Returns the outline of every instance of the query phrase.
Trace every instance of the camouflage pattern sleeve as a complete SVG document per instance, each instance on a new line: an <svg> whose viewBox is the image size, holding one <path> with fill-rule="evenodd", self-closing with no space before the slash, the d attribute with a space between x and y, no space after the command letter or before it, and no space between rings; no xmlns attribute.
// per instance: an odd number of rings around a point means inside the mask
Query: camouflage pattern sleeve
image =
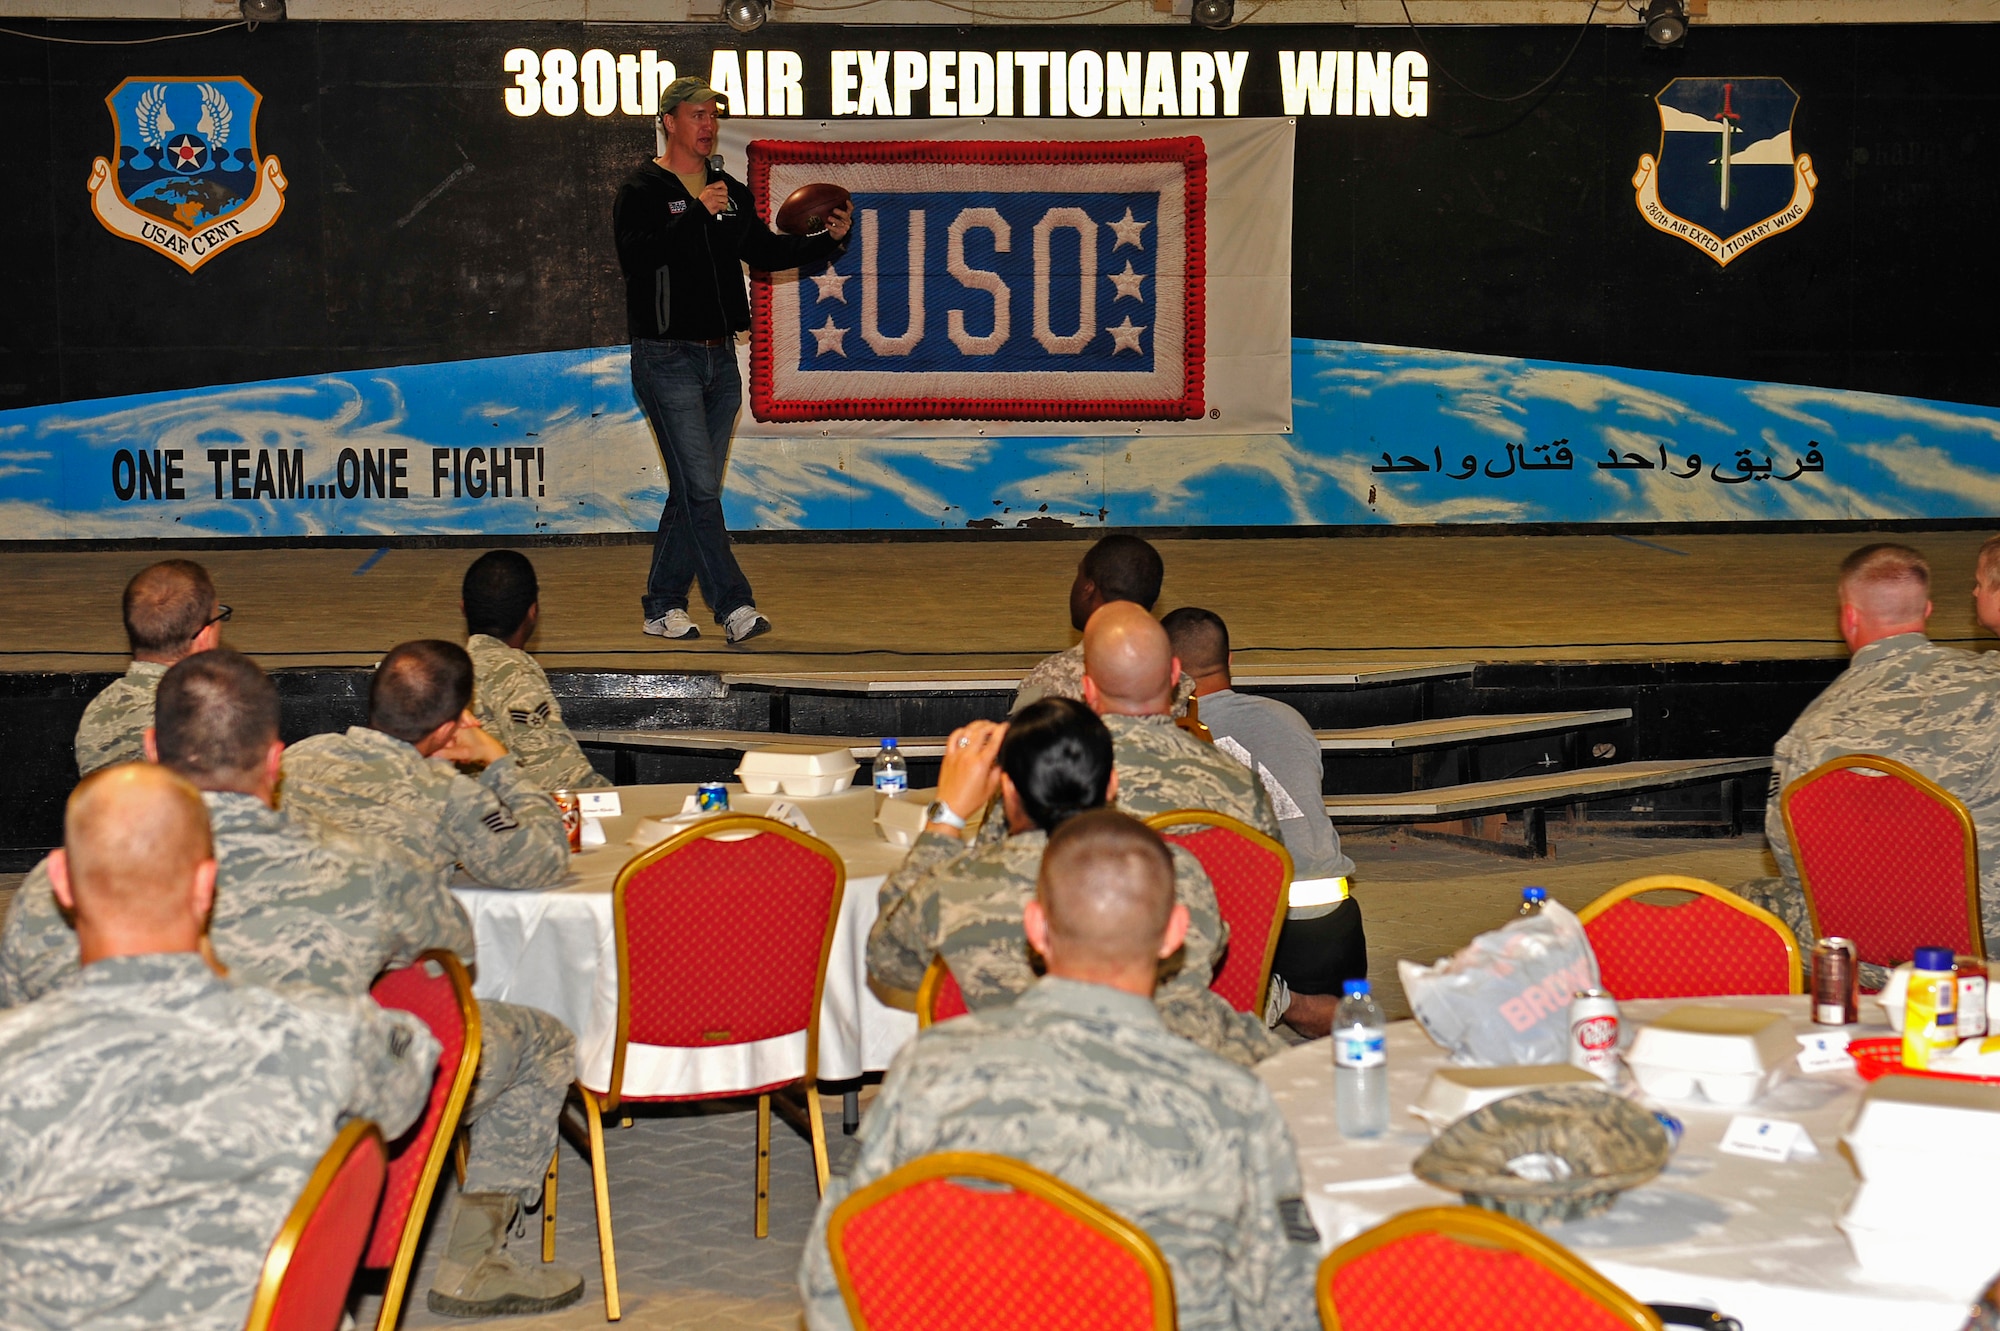
<svg viewBox="0 0 2000 1331"><path fill-rule="evenodd" d="M345 999L338 1010L350 1031L347 1048L354 1074L351 1095L341 1111L348 1117L369 1119L377 1123L387 1141L395 1141L422 1113L427 1103L441 1047L421 1019L408 1012L383 1009L365 995ZM306 1007L329 1005L330 1000L290 996Z"/></svg>
<svg viewBox="0 0 2000 1331"><path fill-rule="evenodd" d="M1256 776L1230 755L1178 729L1170 717L1109 715L1104 718L1113 736L1118 785L1115 804L1140 819L1177 809L1203 809L1226 814L1278 840L1282 834L1269 798Z"/></svg>
<svg viewBox="0 0 2000 1331"><path fill-rule="evenodd" d="M610 787L610 780L595 771L566 726L544 671L533 657L486 635L474 635L466 644L475 666L474 716L511 752L527 778L544 790Z"/></svg>
<svg viewBox="0 0 2000 1331"><path fill-rule="evenodd" d="M0 1009L17 1007L37 999L78 968L78 942L74 931L54 898L45 859L32 868L14 894L0 938Z"/></svg>
<svg viewBox="0 0 2000 1331"><path fill-rule="evenodd" d="M92 699L83 713L73 744L80 777L100 768L124 761L144 761L143 733L152 723L157 687L168 667L158 663L133 661L124 675Z"/></svg>
<svg viewBox="0 0 2000 1331"><path fill-rule="evenodd" d="M496 888L538 890L558 885L569 870L570 850L559 810L546 793L536 788L509 756L489 764L477 780L460 776L450 784L443 826L457 860L475 880Z"/></svg>
<svg viewBox="0 0 2000 1331"><path fill-rule="evenodd" d="M1240 1246L1226 1270L1242 1325L1274 1328L1278 1331L1319 1331L1314 1283L1318 1264L1320 1236L1303 1199L1303 1183L1291 1134L1273 1097L1260 1083L1260 1101L1245 1133L1244 1213L1239 1231Z"/></svg>
<svg viewBox="0 0 2000 1331"><path fill-rule="evenodd" d="M440 885L431 870L397 847L378 838L344 838L344 850L368 864L377 883L383 933L390 950L386 968L405 966L429 949L449 951L470 967L476 957L476 942L473 928L462 904L447 888Z"/></svg>
<svg viewBox="0 0 2000 1331"><path fill-rule="evenodd" d="M1793 731L1788 731L1775 746L1766 803L1765 828L1768 844L1783 880L1796 888L1799 881L1783 819L1780 797L1783 787L1811 768L1802 764L1801 744Z"/></svg>
<svg viewBox="0 0 2000 1331"><path fill-rule="evenodd" d="M887 877L878 892L878 911L867 941L866 955L868 979L882 987L914 995L935 950L934 939L936 889L934 871L967 851L961 839L926 830L917 840L903 863Z"/></svg>
<svg viewBox="0 0 2000 1331"><path fill-rule="evenodd" d="M1176 899L1189 910L1189 927L1177 973L1191 975L1202 988L1210 983L1229 941L1228 925L1222 918L1212 882L1198 858L1184 848L1169 842L1169 850L1174 862Z"/></svg>

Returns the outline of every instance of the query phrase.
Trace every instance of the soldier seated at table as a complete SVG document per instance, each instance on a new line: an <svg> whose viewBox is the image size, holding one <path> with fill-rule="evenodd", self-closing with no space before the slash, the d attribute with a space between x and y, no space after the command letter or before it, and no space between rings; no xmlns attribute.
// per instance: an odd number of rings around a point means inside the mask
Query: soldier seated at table
<svg viewBox="0 0 2000 1331"><path fill-rule="evenodd" d="M1975 826L1979 851L1982 928L1990 951L2000 947L2000 673L1992 657L1934 644L1925 634L1931 612L1929 564L1918 551L1886 542L1858 549L1842 563L1839 587L1841 633L1853 655L1849 667L1808 705L1775 747L1765 831L1782 879L1754 879L1735 890L1782 917L1808 948L1814 940L1778 796L1785 785L1834 757L1872 753L1904 763L1945 788L1967 806ZM1868 965L1862 981L1880 985L1884 976Z"/></svg>
<svg viewBox="0 0 2000 1331"><path fill-rule="evenodd" d="M475 669L471 712L480 725L507 749L528 778L544 790L608 787L612 782L593 768L564 723L561 708L539 663L524 650L539 624L538 582L532 562L515 550L493 550L482 555L465 571L461 601L469 636L465 646Z"/></svg>
<svg viewBox="0 0 2000 1331"><path fill-rule="evenodd" d="M1109 603L1131 603L1150 613L1160 596L1165 568L1159 553L1148 541L1130 535L1114 534L1096 541L1081 558L1069 594L1068 608L1072 627L1081 634L1096 611ZM1084 649L1082 643L1043 659L1024 677L1009 709L1012 713L1043 696L1083 700ZM1191 679L1178 683L1173 708L1175 715L1184 715L1195 688Z"/></svg>
<svg viewBox="0 0 2000 1331"><path fill-rule="evenodd" d="M378 837L419 861L441 891L458 863L482 884L541 889L560 883L570 862L567 835L552 800L529 782L500 744L468 716L473 672L468 654L451 642L423 640L399 645L381 661L370 684L368 726L311 737L285 750L282 762L284 808L325 827ZM432 1311L466 1318L551 1310L572 1304L583 1294L583 1276L567 1267L518 1258L507 1246L518 1215L538 1202L557 1138L559 1114L575 1071L574 1035L553 1016L534 1008L482 1001L482 1053L467 1115L471 1146L463 1190L428 1304ZM477 780L454 770L455 760L485 764Z"/></svg>
<svg viewBox="0 0 2000 1331"><path fill-rule="evenodd" d="M43 998L0 1015L0 1325L15 1327L175 1328L214 1331L243 1327L267 1250L339 1126L349 1117L371 1118L392 1141L418 1117L427 1102L439 1046L418 1019L354 997L290 996L219 978L199 950L216 876L203 800L183 779L159 766L123 763L85 778L67 802L63 846L50 861L54 891L74 917L81 968Z"/></svg>
<svg viewBox="0 0 2000 1331"><path fill-rule="evenodd" d="M84 710L74 741L75 759L81 776L113 763L143 760L143 732L152 723L155 691L167 669L187 656L214 648L220 640L221 624L230 618L230 608L217 604L216 591L208 572L199 563L178 559L156 563L133 576L123 593L122 616L133 657L124 675L94 697Z"/></svg>
<svg viewBox="0 0 2000 1331"><path fill-rule="evenodd" d="M1228 627L1214 611L1184 606L1161 619L1185 678L1194 678L1201 719L1212 734L1215 747L1254 773L1271 803L1295 871L1289 906L1273 960L1271 1009L1291 1028L1312 1039L1328 1035L1344 980L1367 978L1366 940L1359 904L1348 893L1347 877L1355 871L1326 812L1322 794L1323 760L1319 743L1302 714L1278 699L1238 693L1233 689Z"/></svg>
<svg viewBox="0 0 2000 1331"><path fill-rule="evenodd" d="M1151 1000L1161 960L1175 952L1187 927L1187 908L1175 900L1173 862L1160 836L1125 814L1099 809L1072 817L1051 833L1023 922L1028 939L1046 959L1048 974L1010 1006L985 1009L926 1030L898 1054L860 1130L861 1146L847 1175L831 1179L809 1237L798 1278L809 1325L817 1331L851 1326L827 1253L827 1221L844 1198L919 1157L942 1150L1010 1155L1051 1173L1141 1226L1159 1246L1171 1271L1179 1327L1317 1329L1313 1289L1319 1237L1304 1202L1294 1142L1270 1092L1256 1075L1170 1033Z"/></svg>
<svg viewBox="0 0 2000 1331"><path fill-rule="evenodd" d="M913 991L934 954L943 956L973 1010L1008 1004L1035 983L1034 959L1020 928L1050 834L1073 816L1101 807L1118 793L1112 765L1113 742L1104 724L1082 704L1068 699L1044 699L1026 707L1007 725L977 721L950 736L928 825L903 864L883 882L867 951L870 980L883 990ZM1191 917L1184 950L1154 997L1168 1029L1246 1066L1283 1048L1256 1019L1236 1011L1208 987L1227 936L1210 879L1192 854L1176 846L1172 851L1176 895ZM992 802L988 816L1006 835L968 848L962 844L966 815Z"/></svg>
<svg viewBox="0 0 2000 1331"><path fill-rule="evenodd" d="M218 871L215 906L207 935L214 956L232 977L275 987L307 986L347 995L365 994L381 970L408 963L427 948L444 948L471 962L474 936L463 909L426 867L386 843L305 826L273 808L283 746L279 736L279 700L274 685L254 662L225 646L180 661L161 678L153 723L146 735L146 754L194 784L208 810ZM34 1000L77 968L77 937L55 901L47 858L33 869L15 894L0 941L0 1007Z"/></svg>

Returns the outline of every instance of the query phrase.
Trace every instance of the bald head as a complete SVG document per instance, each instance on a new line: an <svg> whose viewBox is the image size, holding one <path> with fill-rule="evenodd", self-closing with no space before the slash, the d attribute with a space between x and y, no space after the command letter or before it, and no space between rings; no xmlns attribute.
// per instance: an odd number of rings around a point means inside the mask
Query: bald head
<svg viewBox="0 0 2000 1331"><path fill-rule="evenodd" d="M59 900L74 911L85 965L101 956L192 950L199 942L212 891L215 868L207 810L197 790L178 774L154 764L130 763L102 769L85 778L72 793L66 807L63 848L51 859L50 870Z"/></svg>
<svg viewBox="0 0 2000 1331"><path fill-rule="evenodd" d="M217 605L215 588L207 571L199 563L177 559L157 563L141 571L126 584L121 611L134 658L169 665L214 643L197 641L208 629Z"/></svg>
<svg viewBox="0 0 2000 1331"><path fill-rule="evenodd" d="M1100 714L1153 715L1170 711L1178 670L1168 635L1146 610L1134 603L1118 602L1105 605L1091 616L1084 633L1086 701Z"/></svg>
<svg viewBox="0 0 2000 1331"><path fill-rule="evenodd" d="M1929 566L1921 553L1909 547L1889 542L1863 547L1849 556L1841 565L1840 586L1843 635L1853 649L1895 634L1923 631L1931 611Z"/></svg>
<svg viewBox="0 0 2000 1331"><path fill-rule="evenodd" d="M1101 809L1074 816L1051 833L1041 864L1029 931L1031 939L1046 958L1051 975L1115 984L1117 976L1129 976L1149 994L1157 977L1158 961L1179 947L1186 925L1185 910L1176 904L1173 861L1161 837L1146 825L1119 810Z"/></svg>

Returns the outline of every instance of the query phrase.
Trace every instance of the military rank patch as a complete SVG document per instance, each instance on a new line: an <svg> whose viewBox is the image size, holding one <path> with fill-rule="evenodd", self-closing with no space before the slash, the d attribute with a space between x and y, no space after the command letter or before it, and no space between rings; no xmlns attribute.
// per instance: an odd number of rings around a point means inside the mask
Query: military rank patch
<svg viewBox="0 0 2000 1331"><path fill-rule="evenodd" d="M495 809L484 816L481 821L492 833L499 834L517 828L520 824L505 809Z"/></svg>
<svg viewBox="0 0 2000 1331"><path fill-rule="evenodd" d="M1288 1240L1297 1243L1317 1244L1321 1238L1305 1202L1299 1196L1279 1199L1277 1206L1282 1226Z"/></svg>
<svg viewBox="0 0 2000 1331"><path fill-rule="evenodd" d="M752 141L748 183L767 222L793 189L823 180L847 187L853 199L848 249L830 264L754 284L750 398L758 420L1153 420L1199 418L1204 405L1206 149L1199 137L1123 141L861 142Z"/></svg>

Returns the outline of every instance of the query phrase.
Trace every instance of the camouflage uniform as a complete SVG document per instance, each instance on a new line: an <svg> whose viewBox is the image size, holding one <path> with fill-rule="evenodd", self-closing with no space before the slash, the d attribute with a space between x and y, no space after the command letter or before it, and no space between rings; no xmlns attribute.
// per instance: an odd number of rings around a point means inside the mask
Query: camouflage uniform
<svg viewBox="0 0 2000 1331"><path fill-rule="evenodd" d="M416 1018L355 999L293 999L219 979L195 953L116 957L96 962L36 1003L0 1015L0 1326L233 1330L243 1326L266 1251L342 1120L372 1118L392 1141L419 1115L428 1096L439 1045Z"/></svg>
<svg viewBox="0 0 2000 1331"><path fill-rule="evenodd" d="M943 1024L920 1035L898 1055L860 1130L861 1146L849 1175L830 1180L802 1258L799 1282L809 1326L818 1331L851 1326L827 1255L826 1228L830 1213L847 1195L919 1156L941 1151L973 1151L1016 1157L1060 1178L1141 1226L1160 1247L1171 1270L1179 1327L1318 1331L1313 1285L1319 1238L1307 1211L1292 1138L1268 1089L1252 1074L1171 1035L1145 999L1104 986L1048 977L1012 1005Z"/></svg>
<svg viewBox="0 0 2000 1331"><path fill-rule="evenodd" d="M1044 697L1054 697L1083 701L1082 683L1085 672L1084 648L1079 643L1071 648L1048 657L1031 669L1021 682L1009 710L1015 712L1032 702ZM1184 673L1177 680L1172 714L1177 717L1186 715L1189 700L1194 696L1196 684L1192 676Z"/></svg>
<svg viewBox="0 0 2000 1331"><path fill-rule="evenodd" d="M75 757L80 776L87 776L97 769L120 762L145 760L143 733L152 724L158 684L170 666L162 663L132 660L125 674L93 698L84 710L74 741Z"/></svg>
<svg viewBox="0 0 2000 1331"><path fill-rule="evenodd" d="M513 755L524 774L543 790L610 787L610 780L595 771L566 726L543 669L533 657L486 634L473 634L465 644L476 672L472 713Z"/></svg>
<svg viewBox="0 0 2000 1331"><path fill-rule="evenodd" d="M2000 943L2000 672L1982 656L1934 644L1912 632L1869 643L1854 654L1850 666L1807 707L1775 747L1765 832L1783 880L1757 880L1737 890L1791 923L1806 947L1814 940L1777 796L1783 787L1827 760L1851 754L1874 754L1900 761L1947 789L1968 807L1979 841L1981 916L1990 954Z"/></svg>
<svg viewBox="0 0 2000 1331"><path fill-rule="evenodd" d="M879 892L877 917L869 937L867 955L870 978L891 989L914 990L934 953L944 957L973 1011L1007 1004L1034 985L1037 971L1022 926L1023 906L1033 895L1048 834L1034 829L968 849L954 838L927 831ZM1258 1020L1237 1012L1209 988L1216 960L1229 941L1211 882L1195 856L1173 846L1177 899L1189 909L1190 927L1178 965L1154 995L1166 1028L1246 1067L1285 1048Z"/></svg>
<svg viewBox="0 0 2000 1331"><path fill-rule="evenodd" d="M1177 809L1199 809L1226 814L1279 841L1283 838L1270 799L1255 775L1229 754L1180 730L1167 715L1135 716L1111 714L1101 718L1112 733L1117 777L1116 806L1140 819Z"/></svg>
<svg viewBox="0 0 2000 1331"><path fill-rule="evenodd" d="M538 890L559 884L569 869L568 838L553 802L520 772L510 756L494 762L475 781L445 762L425 759L411 745L380 732L354 726L344 734L319 734L285 750L283 798L286 811L339 831L372 835L420 861L443 891L457 862L482 884ZM538 1009L482 999L482 1048L479 1070L465 1118L471 1125L465 1193L511 1192L530 1205L539 1197L547 1165L555 1149L558 1115L575 1071L574 1036L555 1017Z"/></svg>
<svg viewBox="0 0 2000 1331"><path fill-rule="evenodd" d="M462 906L421 867L398 850L375 841L319 839L250 794L204 791L220 870L209 931L214 953L234 978L277 988L309 987L347 995L365 994L381 970L406 964L428 948L446 949L470 961L474 937ZM31 871L15 895L0 942L0 1008L33 1001L77 968L77 939L52 895L45 859Z"/></svg>

